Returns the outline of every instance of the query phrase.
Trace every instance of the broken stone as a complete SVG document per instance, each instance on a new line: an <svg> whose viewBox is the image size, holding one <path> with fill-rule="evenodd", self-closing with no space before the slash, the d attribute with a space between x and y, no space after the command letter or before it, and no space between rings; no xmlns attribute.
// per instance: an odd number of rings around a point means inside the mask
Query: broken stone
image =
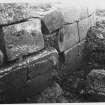
<svg viewBox="0 0 105 105"><path fill-rule="evenodd" d="M62 16L61 12L56 9L51 9L50 11L46 12L42 18L42 30L43 34L49 34L57 30L63 26L64 22L63 16Z"/></svg>
<svg viewBox="0 0 105 105"><path fill-rule="evenodd" d="M63 103L61 102L65 103L68 103L68 101L63 95L63 91L61 87L59 86L60 85L54 82L53 84L46 89L39 95L37 99L37 103Z"/></svg>
<svg viewBox="0 0 105 105"><path fill-rule="evenodd" d="M30 19L29 21L20 23L18 24L11 25L3 27L3 31L5 44L6 51L8 59L8 61L14 60L20 57L20 56L27 55L31 53L36 52L44 48L44 43L43 36L41 30L41 24L39 19Z"/></svg>
<svg viewBox="0 0 105 105"><path fill-rule="evenodd" d="M89 89L94 90L94 94L98 94L97 95L99 94L103 95L105 94L105 70L103 69L97 70L99 69L94 69L88 74L87 79L89 86L88 84ZM101 94L101 93L102 93L103 94Z"/></svg>

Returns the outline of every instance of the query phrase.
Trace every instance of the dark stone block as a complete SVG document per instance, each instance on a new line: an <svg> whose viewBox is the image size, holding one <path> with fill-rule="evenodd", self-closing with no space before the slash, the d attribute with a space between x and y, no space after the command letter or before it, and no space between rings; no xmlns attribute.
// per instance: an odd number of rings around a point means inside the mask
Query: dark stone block
<svg viewBox="0 0 105 105"><path fill-rule="evenodd" d="M49 34L57 30L63 26L64 22L63 16L62 16L61 12L56 9L52 9L47 12L45 14L42 18L42 30L43 34Z"/></svg>

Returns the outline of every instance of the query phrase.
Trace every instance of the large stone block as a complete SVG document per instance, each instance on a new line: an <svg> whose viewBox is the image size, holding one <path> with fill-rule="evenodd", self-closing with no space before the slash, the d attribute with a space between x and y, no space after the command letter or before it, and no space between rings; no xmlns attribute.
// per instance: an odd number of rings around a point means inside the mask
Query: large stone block
<svg viewBox="0 0 105 105"><path fill-rule="evenodd" d="M41 24L39 19L30 19L29 21L20 23L18 24L11 25L3 27L3 31L5 44L6 54L7 52L8 61L13 60L21 56L30 54L31 53L36 52L44 48L44 43L43 36L41 30Z"/></svg>
<svg viewBox="0 0 105 105"><path fill-rule="evenodd" d="M76 23L70 25L66 25L61 29L59 30L58 37L59 50L62 52L70 48L71 48L79 42L78 32L77 25Z"/></svg>
<svg viewBox="0 0 105 105"><path fill-rule="evenodd" d="M38 17L39 16L37 12L36 13L37 9L38 8L34 8L35 4L33 7L31 4L25 3L0 3L0 18L1 22L0 20L0 25L8 24L15 23L15 22L24 20L28 18L34 17ZM37 5L36 7L38 7Z"/></svg>
<svg viewBox="0 0 105 105"><path fill-rule="evenodd" d="M81 7L76 6L72 5L67 4L69 5L65 4L67 5L63 4L62 4L58 6L57 4L57 6L58 10L61 11L62 14L64 18L64 21L68 23L72 23L79 19L84 19L82 18L88 17L89 13L88 15L88 8L86 7L81 6Z"/></svg>
<svg viewBox="0 0 105 105"><path fill-rule="evenodd" d="M79 22L79 30L80 40L82 40L86 38L87 34L88 31L91 25L90 23L90 19L88 18L84 19Z"/></svg>
<svg viewBox="0 0 105 105"><path fill-rule="evenodd" d="M24 85L27 79L27 69L25 68L18 67L16 68L17 65L13 66L12 66L6 69L7 68L3 69L4 71L4 72L3 74L1 69L0 81L0 85L1 95L3 93L5 95L10 97L7 98L11 97L15 97L13 96L16 95ZM6 70L8 71L5 71Z"/></svg>
<svg viewBox="0 0 105 105"><path fill-rule="evenodd" d="M67 99L63 96L63 91L61 87L60 88L59 84L55 83L52 83L51 86L50 86L46 89L39 95L38 95L37 99L37 103L68 103Z"/></svg>
<svg viewBox="0 0 105 105"><path fill-rule="evenodd" d="M65 51L64 53L65 65L65 70L64 68L65 71L63 72L69 72L67 71L71 72L77 69L79 69L82 65L83 67L83 61L84 47L85 41L81 41L83 42L79 43L71 48Z"/></svg>
<svg viewBox="0 0 105 105"><path fill-rule="evenodd" d="M28 97L31 96L29 97L35 96L35 95L40 93L45 89L51 84L52 84L53 79L51 73L49 72L45 72L47 73L44 73L40 75L39 75L32 79L27 81L26 84L25 84L23 89L22 92L23 97Z"/></svg>
<svg viewBox="0 0 105 105"><path fill-rule="evenodd" d="M56 9L51 9L50 11L46 12L42 18L42 31L44 34L48 34L53 32L57 30L63 26L64 22L63 16L62 16L61 12Z"/></svg>
<svg viewBox="0 0 105 105"><path fill-rule="evenodd" d="M50 71L54 73L55 76L54 69L57 67L58 63L58 55L57 51L53 48L46 48L46 49L42 51L34 57L38 58L35 62L31 62L33 63L28 66L29 70L29 74L28 75L29 79L35 78L37 75L42 75L40 74L46 73Z"/></svg>

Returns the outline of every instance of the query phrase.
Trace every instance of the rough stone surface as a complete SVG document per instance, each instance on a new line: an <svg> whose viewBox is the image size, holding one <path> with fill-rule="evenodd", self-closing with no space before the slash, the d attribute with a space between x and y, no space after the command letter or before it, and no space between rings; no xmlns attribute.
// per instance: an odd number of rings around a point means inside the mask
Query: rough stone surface
<svg viewBox="0 0 105 105"><path fill-rule="evenodd" d="M68 71L72 72L72 71L80 68L81 65L82 67L83 62L82 64L84 51L85 40L80 43L76 45L72 48L69 49L64 52L65 66L65 70L64 68L65 72Z"/></svg>
<svg viewBox="0 0 105 105"><path fill-rule="evenodd" d="M58 32L55 32L51 34L45 34L43 35L44 39L44 45L46 48L49 47L53 47L54 48L58 50L56 51L60 51L58 43Z"/></svg>
<svg viewBox="0 0 105 105"><path fill-rule="evenodd" d="M34 17L38 17L40 15L37 13L38 9L39 9L40 12L39 6L35 4L33 5L29 3L0 3L0 18L1 22L0 20L0 25L8 24L15 23L15 22L24 20L28 18Z"/></svg>
<svg viewBox="0 0 105 105"><path fill-rule="evenodd" d="M64 98L63 94L63 90L62 89L59 85L60 84L54 83L46 89L39 95L37 99L37 103L68 103L68 100Z"/></svg>
<svg viewBox="0 0 105 105"><path fill-rule="evenodd" d="M105 60L105 56L104 58L105 54L105 46L104 48L105 44L105 33L104 28L105 30L104 22L103 24L101 23L97 23L97 26L91 27L92 28L88 31L86 39L86 47L87 57L89 61L94 63L95 62L96 63L103 64Z"/></svg>
<svg viewBox="0 0 105 105"><path fill-rule="evenodd" d="M42 24L43 22L42 26L42 30L44 31L42 31L45 35L47 32L47 34L55 31L63 26L64 22L63 16L62 16L61 12L56 9L53 9L49 11L42 17Z"/></svg>
<svg viewBox="0 0 105 105"><path fill-rule="evenodd" d="M6 96L8 96L8 98L7 99L12 97L16 97L16 94L18 94L20 90L24 85L26 81L27 77L27 69L17 69L16 71L12 71L6 74L5 73L5 77L4 75L0 80L0 88L1 86L0 90L4 92L2 93Z"/></svg>
<svg viewBox="0 0 105 105"><path fill-rule="evenodd" d="M105 70L103 69L98 70L100 69L93 69L88 75L87 80L89 85L88 86L89 89L94 91L92 92L94 93L90 93L90 94L94 94L102 96L105 96Z"/></svg>
<svg viewBox="0 0 105 105"><path fill-rule="evenodd" d="M11 64L6 67L2 67L0 70L0 82L1 87L0 89L6 92L6 93L9 97L7 98L21 98L25 97L29 95L30 97L32 94L34 95L38 93L44 89L50 84L53 79L53 77L57 76L56 68L58 63L58 55L57 51L53 48L47 48L41 51L36 54L29 56L25 58L21 61L18 62L20 63L15 63ZM33 92L34 90L35 92L35 93Z"/></svg>
<svg viewBox="0 0 105 105"><path fill-rule="evenodd" d="M79 42L78 32L77 25L76 23L70 25L66 25L61 29L59 31L58 36L58 40L59 48L60 52L62 52L70 48L71 48Z"/></svg>
<svg viewBox="0 0 105 105"><path fill-rule="evenodd" d="M37 53L36 58L38 58L35 62L31 62L33 63L28 66L29 70L29 72L28 76L30 79L34 78L38 75L40 75L44 73L50 72L54 72L54 69L57 67L58 63L58 54L56 50L52 48L46 48L46 50L44 50L38 54Z"/></svg>
<svg viewBox="0 0 105 105"><path fill-rule="evenodd" d="M80 40L82 40L86 38L87 34L88 31L91 26L90 21L90 19L88 18L85 19L80 21L79 24L79 30Z"/></svg>
<svg viewBox="0 0 105 105"><path fill-rule="evenodd" d="M61 12L64 17L64 21L68 23L69 21L69 23L73 23L75 21L79 19L83 19L84 18L89 16L87 15L89 15L87 10L89 9L81 6L81 7L76 6L78 7L71 5L67 4L69 5L65 4L67 5L61 5L63 4L59 5L59 7L57 4L57 7Z"/></svg>
<svg viewBox="0 0 105 105"><path fill-rule="evenodd" d="M0 65L2 65L4 61L4 55L2 51L0 49Z"/></svg>
<svg viewBox="0 0 105 105"><path fill-rule="evenodd" d="M23 97L30 97L35 96L35 95L40 93L49 86L52 82L51 82L53 79L51 72L47 72L45 73L41 74L43 75L39 75L30 80L27 81L23 89L22 93Z"/></svg>
<svg viewBox="0 0 105 105"><path fill-rule="evenodd" d="M26 22L24 22L17 24L11 25L3 27L3 31L5 44L6 51L8 59L8 61L13 60L20 57L20 56L27 55L30 53L36 52L44 48L44 43L43 36L41 32L41 24L39 19L32 19Z"/></svg>

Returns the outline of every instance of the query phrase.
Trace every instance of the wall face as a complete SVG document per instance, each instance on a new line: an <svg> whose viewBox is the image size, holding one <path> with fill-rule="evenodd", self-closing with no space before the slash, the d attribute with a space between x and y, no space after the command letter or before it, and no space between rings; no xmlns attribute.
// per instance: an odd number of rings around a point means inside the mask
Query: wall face
<svg viewBox="0 0 105 105"><path fill-rule="evenodd" d="M57 6L53 7L50 5L35 5L24 3L26 4L19 4L13 3L15 4L0 4L0 31L1 29L0 36L0 40L2 41L0 45L0 47L1 53L5 54L4 55L0 55L1 60L5 58L4 62L1 63L0 74L0 82L1 90L8 92L6 93L10 95L11 95L11 91L14 90L14 92L11 97L13 98L15 92L15 95L19 95L18 90L19 92L22 88L21 93L23 93L23 96L27 96L27 91L29 95L33 94L33 90L36 94L46 88L53 80L53 76L57 75L56 74L55 71L57 71L57 66L60 61L58 58L63 57L64 58L62 63L65 65L64 72L74 70L82 64L82 58L86 35L89 28L94 25L92 15L93 17L93 13L91 16L87 11L87 8L83 9L64 7L60 6L56 7ZM6 67L4 67L3 63L5 63Z"/></svg>

